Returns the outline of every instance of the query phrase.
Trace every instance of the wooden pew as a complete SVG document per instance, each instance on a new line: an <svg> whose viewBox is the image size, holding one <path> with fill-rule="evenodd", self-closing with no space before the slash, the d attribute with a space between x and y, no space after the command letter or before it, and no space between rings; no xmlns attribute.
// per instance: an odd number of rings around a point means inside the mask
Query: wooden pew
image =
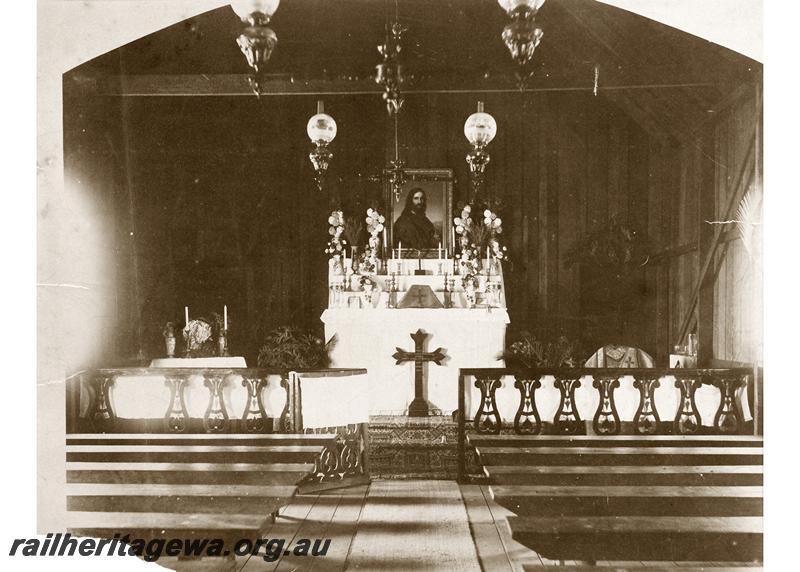
<svg viewBox="0 0 800 572"><path fill-rule="evenodd" d="M68 530L75 535L112 538L116 533L129 534L133 538L219 538L227 540L256 537L271 515L291 500L300 482L313 470L315 461L326 446L333 444L335 435L280 434L256 435L207 434L185 435L151 434L69 434L67 438L67 494Z"/></svg>
<svg viewBox="0 0 800 572"><path fill-rule="evenodd" d="M762 558L763 460L762 438L743 436L551 436L471 435L468 442L475 447L495 501L517 515L507 519L514 538L546 558L556 560L579 560L758 561Z"/></svg>

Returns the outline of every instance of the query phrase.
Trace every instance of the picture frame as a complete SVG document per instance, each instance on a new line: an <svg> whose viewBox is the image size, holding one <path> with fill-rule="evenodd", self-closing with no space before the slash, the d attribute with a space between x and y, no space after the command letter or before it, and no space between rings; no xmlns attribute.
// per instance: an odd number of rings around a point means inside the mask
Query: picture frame
<svg viewBox="0 0 800 572"><path fill-rule="evenodd" d="M443 254L446 250L452 257L453 251L452 237L453 219L453 170L446 168L410 168L404 170L406 179L397 198L386 176L384 187L388 238L390 246L396 250L401 242L404 254L414 258L434 258L439 255L438 246L440 242ZM434 237L430 238L429 225L423 220L408 220L419 216L418 212L409 212L403 215L407 210L416 211L412 206L414 197L409 195L413 190L417 194L418 189L423 192L425 199L425 210L423 216L433 227ZM415 240L427 242L414 244ZM398 224L402 216L403 220Z"/></svg>

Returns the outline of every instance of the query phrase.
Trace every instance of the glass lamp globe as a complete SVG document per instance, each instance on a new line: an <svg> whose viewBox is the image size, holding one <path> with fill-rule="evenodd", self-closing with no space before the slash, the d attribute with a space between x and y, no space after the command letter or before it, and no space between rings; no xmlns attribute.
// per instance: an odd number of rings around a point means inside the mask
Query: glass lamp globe
<svg viewBox="0 0 800 572"><path fill-rule="evenodd" d="M315 143L328 144L334 139L337 133L337 126L335 121L331 116L324 113L318 113L309 119L307 126L307 133L311 141Z"/></svg>
<svg viewBox="0 0 800 572"><path fill-rule="evenodd" d="M268 21L274 14L280 5L280 0L235 0L230 3L231 7L244 23L252 19L252 14L263 14Z"/></svg>
<svg viewBox="0 0 800 572"><path fill-rule="evenodd" d="M469 116L464 125L464 133L469 142L474 146L484 146L489 144L495 136L497 131L497 125L495 120L490 114L480 111Z"/></svg>
<svg viewBox="0 0 800 572"><path fill-rule="evenodd" d="M523 7L534 12L538 11L545 2L545 0L498 0L499 5L509 14L518 9Z"/></svg>

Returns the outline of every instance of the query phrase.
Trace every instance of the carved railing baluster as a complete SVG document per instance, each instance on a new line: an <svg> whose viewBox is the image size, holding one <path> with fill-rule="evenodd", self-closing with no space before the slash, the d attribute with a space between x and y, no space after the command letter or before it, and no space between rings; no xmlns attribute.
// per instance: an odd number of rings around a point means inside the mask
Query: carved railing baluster
<svg viewBox="0 0 800 572"><path fill-rule="evenodd" d="M499 434L502 427L502 421L496 404L495 395L496 390L502 385L499 377L478 377L475 382L475 387L479 389L481 394L481 402L474 419L473 424L475 431L481 434Z"/></svg>
<svg viewBox="0 0 800 572"><path fill-rule="evenodd" d="M207 371L203 373L204 380L204 384L209 390L209 404L204 416L203 425L206 432L211 433L220 433L227 430L229 418L225 406L222 390L226 379L225 375Z"/></svg>
<svg viewBox="0 0 800 572"><path fill-rule="evenodd" d="M292 390L287 374L281 374L280 386L285 390L286 398L284 408L281 414L279 424L281 433L293 433L295 429L292 412L294 411L294 393Z"/></svg>
<svg viewBox="0 0 800 572"><path fill-rule="evenodd" d="M540 416L536 405L535 396L535 390L541 387L541 383L538 377L531 379L521 379L517 378L514 383L514 387L520 391L520 403L514 421L514 430L516 434L524 435L525 434L538 435L541 431L542 425Z"/></svg>
<svg viewBox="0 0 800 572"><path fill-rule="evenodd" d="M185 401L185 387L189 379L188 375L167 375L165 378L165 384L170 390L170 400L169 405L164 417L164 424L166 431L176 433L182 433L186 431L188 427L188 420L189 416Z"/></svg>
<svg viewBox="0 0 800 572"><path fill-rule="evenodd" d="M312 475L314 479L321 482L333 479L341 479L343 475L340 469L340 463L339 448L340 450L338 431L332 427L327 427L323 428L306 429L305 434L324 434L337 433L336 441L332 444L326 445L316 460Z"/></svg>
<svg viewBox="0 0 800 572"><path fill-rule="evenodd" d="M248 433L258 433L271 432L271 427L269 427L269 419L266 413L262 399L262 391L267 382L266 378L252 375L243 375L242 380L242 386L247 388L247 404L243 413L242 422L245 429Z"/></svg>
<svg viewBox="0 0 800 572"><path fill-rule="evenodd" d="M699 432L701 428L701 418L695 400L695 394L697 389L702 384L702 380L698 378L678 377L675 382L675 387L680 388L680 400L679 405L673 425L673 429L674 433L685 434L694 434Z"/></svg>
<svg viewBox="0 0 800 572"><path fill-rule="evenodd" d="M741 425L741 421L735 400L736 391L746 382L746 376L738 376L736 377L724 377L712 380L712 384L718 388L721 394L720 403L714 419L714 428L721 433L737 433L740 429Z"/></svg>
<svg viewBox="0 0 800 572"><path fill-rule="evenodd" d="M655 388L659 388L660 384L659 379L652 377L643 377L634 379L633 386L639 390L640 398L638 408L634 417L634 431L639 434L654 434L658 432L660 420L655 401Z"/></svg>
<svg viewBox="0 0 800 572"><path fill-rule="evenodd" d="M98 431L103 433L113 428L116 420L116 416L111 405L109 393L110 387L114 385L116 377L113 375L104 375L100 374L92 378L91 385L95 393L90 418L93 427Z"/></svg>
<svg viewBox="0 0 800 572"><path fill-rule="evenodd" d="M362 436L358 424L350 424L339 430L340 443L339 460L339 465L343 477L358 475L363 474L362 457Z"/></svg>
<svg viewBox="0 0 800 572"><path fill-rule="evenodd" d="M621 427L621 422L616 407L614 396L614 390L620 386L618 377L595 376L593 382L593 387L598 389L600 399L593 420L593 428L595 433L599 435L614 435L619 434Z"/></svg>
<svg viewBox="0 0 800 572"><path fill-rule="evenodd" d="M583 431L583 422L575 405L574 399L575 389L580 387L581 383L579 379L562 378L556 375L554 382L554 386L560 391L560 403L553 422L556 432L562 434L577 434Z"/></svg>

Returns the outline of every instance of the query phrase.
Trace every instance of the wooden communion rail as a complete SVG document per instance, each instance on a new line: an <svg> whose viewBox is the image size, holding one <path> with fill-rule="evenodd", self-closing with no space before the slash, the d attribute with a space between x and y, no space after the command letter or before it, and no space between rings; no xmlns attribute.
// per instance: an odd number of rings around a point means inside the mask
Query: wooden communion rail
<svg viewBox="0 0 800 572"><path fill-rule="evenodd" d="M755 563L762 559L763 453L761 436L740 434L746 430L735 392L748 384L751 370L633 369L547 369L518 371L499 369L460 370L459 471L461 480L469 479L468 454L474 454L482 477L488 481L495 501L515 514L507 519L513 538L548 559L594 561L674 561ZM629 421L621 419L615 404L615 392L624 376L629 376L640 397L636 412ZM680 392L674 417L663 423L652 388L670 380ZM599 400L591 423L583 423L574 392L588 376ZM552 420L543 423L537 408L536 391L550 379L560 398ZM702 419L693 397L702 384L719 390L719 404L713 419ZM497 394L512 387L518 392L518 407L513 419L502 419ZM481 396L468 408L467 379L472 379Z"/></svg>
<svg viewBox="0 0 800 572"><path fill-rule="evenodd" d="M187 369L124 368L89 371L68 380L66 456L68 530L74 534L110 538L118 533L136 538L216 538L233 542L242 539L256 539L263 528L302 487L345 483L352 477L366 478L364 429L361 425L305 430L303 426L300 381L287 372L255 369ZM326 370L327 374L343 375L361 374L364 370ZM159 380L152 377L162 377L168 392L157 392ZM237 404L230 391L234 386L242 391ZM205 411L196 399L207 390ZM195 391L193 408L187 396L191 383ZM268 416L269 405L275 405L280 416ZM140 392L134 385L147 377ZM271 382L279 391L266 392ZM281 403L268 403L277 396ZM124 403L138 398L142 403Z"/></svg>

